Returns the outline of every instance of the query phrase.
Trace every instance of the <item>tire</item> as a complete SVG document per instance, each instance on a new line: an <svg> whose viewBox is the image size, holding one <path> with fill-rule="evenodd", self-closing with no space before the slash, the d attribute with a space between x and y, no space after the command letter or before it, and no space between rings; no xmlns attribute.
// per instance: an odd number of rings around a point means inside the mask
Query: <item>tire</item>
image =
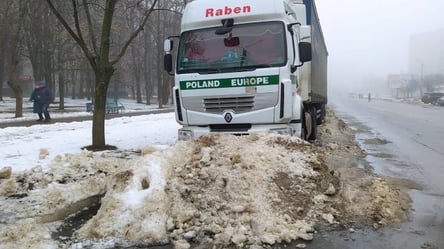
<svg viewBox="0 0 444 249"><path fill-rule="evenodd" d="M307 129L308 129L306 121L307 117L307 112L306 114L305 108L302 107L301 110L301 139L306 140L308 140L308 138L307 136L309 132Z"/></svg>
<svg viewBox="0 0 444 249"><path fill-rule="evenodd" d="M317 123L316 112L316 108L314 106L310 106L308 111L309 111L310 116L311 120L311 132L308 137L308 140L316 140L317 138Z"/></svg>
<svg viewBox="0 0 444 249"><path fill-rule="evenodd" d="M302 121L301 138L308 141L312 140L316 140L317 136L317 128L316 130L317 125L316 112L316 108L312 106L308 106L310 107L304 108L302 110Z"/></svg>
<svg viewBox="0 0 444 249"><path fill-rule="evenodd" d="M316 118L316 121L317 125L323 124L321 123L324 121L326 112L325 108L325 104L321 104L320 107L320 113L319 118Z"/></svg>

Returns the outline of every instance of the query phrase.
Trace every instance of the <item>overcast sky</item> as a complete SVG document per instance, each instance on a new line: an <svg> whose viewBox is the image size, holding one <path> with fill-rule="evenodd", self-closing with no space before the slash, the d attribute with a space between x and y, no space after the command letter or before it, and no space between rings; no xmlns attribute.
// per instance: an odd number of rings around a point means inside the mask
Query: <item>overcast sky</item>
<svg viewBox="0 0 444 249"><path fill-rule="evenodd" d="M331 87L337 86L341 84L361 84L363 77L378 76L383 77L391 73L406 73L408 66L408 43L410 35L425 32L444 29L444 0L375 0L371 1L353 0L316 0L319 16L329 53L329 78Z"/></svg>

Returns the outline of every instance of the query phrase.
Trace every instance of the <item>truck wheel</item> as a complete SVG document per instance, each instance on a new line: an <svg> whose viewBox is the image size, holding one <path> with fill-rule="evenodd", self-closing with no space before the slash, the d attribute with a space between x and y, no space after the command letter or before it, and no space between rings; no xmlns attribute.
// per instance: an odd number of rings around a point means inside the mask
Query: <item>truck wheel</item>
<svg viewBox="0 0 444 249"><path fill-rule="evenodd" d="M309 140L315 140L317 136L316 123L316 108L314 107L308 107L307 109L303 107L302 114L302 121L301 138L308 141Z"/></svg>
<svg viewBox="0 0 444 249"><path fill-rule="evenodd" d="M310 117L309 122L311 122L311 130L309 134L308 135L308 140L316 140L317 136L317 122L316 113L316 109L314 106L310 106L308 112Z"/></svg>
<svg viewBox="0 0 444 249"><path fill-rule="evenodd" d="M302 121L301 138L304 140L308 140L308 136L310 135L311 131L311 125L309 120L311 119L310 116L310 114L304 110L303 109L302 115L303 119Z"/></svg>
<svg viewBox="0 0 444 249"><path fill-rule="evenodd" d="M320 107L319 111L319 115L316 119L317 125L323 124L321 123L324 121L326 112L325 108L325 104L321 104Z"/></svg>

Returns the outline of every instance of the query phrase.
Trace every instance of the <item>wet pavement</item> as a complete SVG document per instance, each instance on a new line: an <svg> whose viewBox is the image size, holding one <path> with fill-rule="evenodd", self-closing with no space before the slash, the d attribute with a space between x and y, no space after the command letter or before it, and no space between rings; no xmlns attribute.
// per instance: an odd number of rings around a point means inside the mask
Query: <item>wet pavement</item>
<svg viewBox="0 0 444 249"><path fill-rule="evenodd" d="M333 108L338 116L346 122L349 126L357 131L356 138L361 147L369 155L360 167L370 168L376 174L396 178L398 187L409 193L412 200L412 207L410 213L409 220L397 228L384 228L376 230L368 228L338 231L329 231L320 229L312 242L306 243L306 248L351 248L355 249L386 248L427 249L444 249L444 180L443 176L444 159L442 142L440 137L444 132L440 128L444 128L444 122L440 124L431 123L427 128L423 125L425 119L433 120L440 117L427 117L425 113L435 113L430 115L442 116L444 109L432 107L426 112L422 112L422 106L411 107L406 104L383 101L376 103L359 100L346 100L333 103ZM380 110L390 110L400 115L404 115L419 122L406 124L402 117L388 115L386 111ZM297 243L292 243L288 248L296 248ZM402 111L403 108L409 108L409 112ZM415 116L415 110L421 113Z"/></svg>

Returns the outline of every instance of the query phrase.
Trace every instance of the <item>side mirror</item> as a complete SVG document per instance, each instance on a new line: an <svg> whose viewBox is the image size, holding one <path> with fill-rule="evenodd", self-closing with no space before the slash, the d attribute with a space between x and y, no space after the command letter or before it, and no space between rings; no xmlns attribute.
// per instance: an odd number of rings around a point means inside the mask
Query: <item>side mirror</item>
<svg viewBox="0 0 444 249"><path fill-rule="evenodd" d="M291 72L294 73L297 69L297 68L302 66L304 63L312 60L312 50L311 43L307 42L300 42L298 46L299 52L299 59L301 63L302 64L296 65L292 65L291 68Z"/></svg>
<svg viewBox="0 0 444 249"><path fill-rule="evenodd" d="M164 51L167 53L171 52L173 48L173 40L169 39L165 39L167 40L164 40Z"/></svg>
<svg viewBox="0 0 444 249"><path fill-rule="evenodd" d="M307 42L300 42L299 45L299 56L300 60L302 63L307 62L312 60L312 50L311 43Z"/></svg>
<svg viewBox="0 0 444 249"><path fill-rule="evenodd" d="M164 70L170 74L171 76L172 68L172 64L173 66L172 59L172 54L169 53L164 55Z"/></svg>

